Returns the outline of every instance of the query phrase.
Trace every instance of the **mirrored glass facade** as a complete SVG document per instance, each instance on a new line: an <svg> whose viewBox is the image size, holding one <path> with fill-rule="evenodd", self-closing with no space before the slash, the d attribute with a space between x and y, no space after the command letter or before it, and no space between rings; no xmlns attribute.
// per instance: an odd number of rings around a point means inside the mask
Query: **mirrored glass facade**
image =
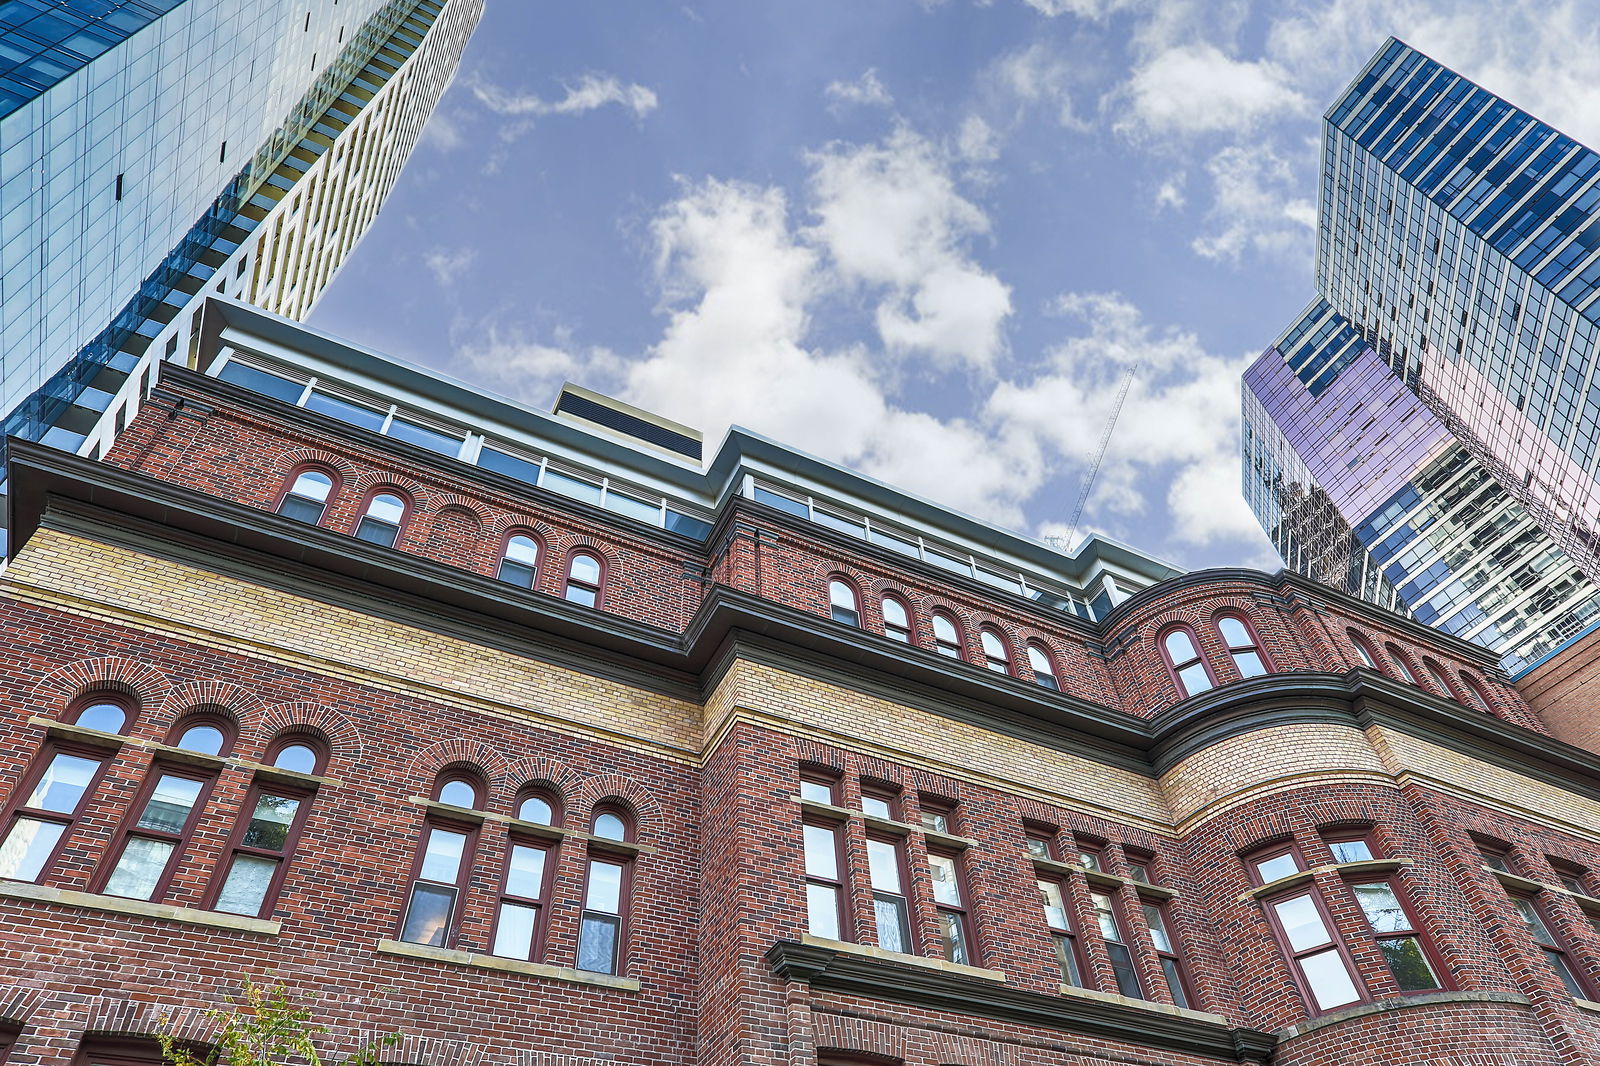
<svg viewBox="0 0 1600 1066"><path fill-rule="evenodd" d="M1390 589L1418 618L1499 650L1508 669L1519 670L1596 623L1600 498L1595 475L1600 428L1600 382L1592 382L1592 355L1600 316L1600 155L1400 42L1390 40L1325 116L1316 277L1320 296L1245 376L1244 485L1252 508L1293 567L1380 602ZM1349 526L1351 568L1334 581L1343 554L1327 547L1330 528Z"/></svg>
<svg viewBox="0 0 1600 1066"><path fill-rule="evenodd" d="M295 318L305 316L375 216L455 70L484 0L188 0L159 15L147 0L145 25L0 116L0 412L7 412L3 432L90 454L134 414L152 361L187 358L197 333L199 302L210 292L257 302ZM109 1L86 0L83 10L121 7ZM0 3L0 20L17 7Z"/></svg>

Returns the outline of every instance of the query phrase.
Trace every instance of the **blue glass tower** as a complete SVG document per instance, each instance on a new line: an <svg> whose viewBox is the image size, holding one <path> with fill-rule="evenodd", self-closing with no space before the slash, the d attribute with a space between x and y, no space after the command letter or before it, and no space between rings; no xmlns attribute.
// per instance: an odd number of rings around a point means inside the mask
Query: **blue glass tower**
<svg viewBox="0 0 1600 1066"><path fill-rule="evenodd" d="M210 291L250 300L297 318L307 314L381 204L456 67L484 0L10 0L0 4L0 408L4 433L90 454L136 411L151 361L186 358L198 331L198 306Z"/></svg>
<svg viewBox="0 0 1600 1066"><path fill-rule="evenodd" d="M1597 457L1600 446L1600 381L1593 381L1593 351L1600 320L1600 155L1399 41L1389 40L1324 117L1316 279L1320 296L1245 375L1244 483L1248 501L1292 566L1371 598L1394 597L1419 618L1500 650L1508 668L1518 671L1600 622Z"/></svg>

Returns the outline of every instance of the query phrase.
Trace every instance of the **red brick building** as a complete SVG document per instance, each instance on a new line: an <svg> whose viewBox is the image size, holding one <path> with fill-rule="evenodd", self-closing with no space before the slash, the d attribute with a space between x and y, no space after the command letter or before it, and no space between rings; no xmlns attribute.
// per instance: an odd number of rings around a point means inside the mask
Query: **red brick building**
<svg viewBox="0 0 1600 1066"><path fill-rule="evenodd" d="M249 977L315 1000L336 1054L392 1030L404 1036L384 1060L418 1066L598 1066L602 1064L1005 1066L1251 1063L1579 1064L1600 1059L1600 756L1556 740L1479 649L1285 573L1179 570L1101 538L1068 556L737 429L703 462L695 433L571 387L545 415L236 304L211 302L195 371L171 366L77 456L15 444L10 463L11 554L0 585L6 668L0 672L0 1052L7 1066L148 1063L161 1018L204 1042L202 1016Z"/></svg>

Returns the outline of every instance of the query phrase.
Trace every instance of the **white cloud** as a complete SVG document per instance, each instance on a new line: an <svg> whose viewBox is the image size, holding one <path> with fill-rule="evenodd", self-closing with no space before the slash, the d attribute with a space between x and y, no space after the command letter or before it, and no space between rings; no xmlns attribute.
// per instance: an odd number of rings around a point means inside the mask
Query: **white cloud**
<svg viewBox="0 0 1600 1066"><path fill-rule="evenodd" d="M1068 293L1054 307L1079 329L1049 352L1047 369L1031 381L1004 382L995 389L985 412L1012 438L1033 438L1049 452L1084 472L1098 445L1129 367L1137 367L1082 521L1084 525L1096 524L1133 543L1148 542L1137 521L1153 503L1148 486L1166 481L1170 486L1165 500L1176 542L1201 545L1236 536L1260 540L1259 527L1238 493L1238 377L1250 357L1224 358L1207 351L1190 331L1151 328L1137 308L1118 294Z"/></svg>
<svg viewBox="0 0 1600 1066"><path fill-rule="evenodd" d="M1213 200L1206 217L1212 231L1191 243L1196 252L1207 259L1238 261L1247 249L1304 264L1311 260L1317 213L1313 200L1297 195L1302 189L1287 162L1264 144L1256 147L1229 146L1210 158L1206 169L1212 181Z"/></svg>
<svg viewBox="0 0 1600 1066"><path fill-rule="evenodd" d="M824 91L830 102L830 108L837 109L848 106L892 107L894 102L892 96L879 79L875 68L869 68L856 80L848 82L836 80L828 84Z"/></svg>
<svg viewBox="0 0 1600 1066"><path fill-rule="evenodd" d="M1128 133L1166 137L1223 131L1242 132L1268 118L1309 113L1310 101L1294 88L1286 70L1269 60L1246 61L1230 58L1212 44L1202 42L1176 46L1153 55L1134 72L1126 88L1127 112L1115 122L1118 129Z"/></svg>
<svg viewBox="0 0 1600 1066"><path fill-rule="evenodd" d="M1010 289L970 259L965 248L972 238L988 233L988 217L959 193L942 152L929 141L902 127L880 144L864 146L836 144L810 156L817 222L808 232L847 281L888 288L875 313L881 338L893 353L925 353L941 368L963 365L988 371L1004 348L1003 322L1011 312Z"/></svg>
<svg viewBox="0 0 1600 1066"><path fill-rule="evenodd" d="M1001 99L1008 98L1025 107L1044 108L1061 127L1080 132L1089 129L1089 123L1079 112L1074 100L1074 90L1083 87L1084 75L1083 66L1046 41L1040 40L1016 51L1004 54L995 61L982 77L987 89Z"/></svg>
<svg viewBox="0 0 1600 1066"><path fill-rule="evenodd" d="M638 84L624 83L614 76L589 73L583 76L576 85L565 85L565 95L558 100L548 100L532 94L510 92L482 80L471 86L474 97L492 112L509 116L540 116L584 113L610 105L617 105L632 113L635 118L643 118L658 107L658 98L653 90Z"/></svg>
<svg viewBox="0 0 1600 1066"><path fill-rule="evenodd" d="M424 263L434 275L439 285L444 288L453 285L477 258L476 250L465 248L450 250L435 248L424 255Z"/></svg>
<svg viewBox="0 0 1600 1066"><path fill-rule="evenodd" d="M615 353L600 347L586 348L573 344L568 330L556 329L549 343L531 338L522 329L506 328L492 319L475 322L457 321L451 328L454 356L468 367L464 376L500 393L536 407L548 408L562 382L579 379L592 387L607 389L619 381L624 361Z"/></svg>
<svg viewBox="0 0 1600 1066"><path fill-rule="evenodd" d="M1158 211L1164 210L1181 211L1186 203L1184 188L1187 176L1180 172L1161 183L1155 195L1154 204Z"/></svg>
<svg viewBox="0 0 1600 1066"><path fill-rule="evenodd" d="M973 114L965 117L958 131L955 143L956 152L965 161L978 164L994 162L999 156L998 137L993 127L980 116Z"/></svg>

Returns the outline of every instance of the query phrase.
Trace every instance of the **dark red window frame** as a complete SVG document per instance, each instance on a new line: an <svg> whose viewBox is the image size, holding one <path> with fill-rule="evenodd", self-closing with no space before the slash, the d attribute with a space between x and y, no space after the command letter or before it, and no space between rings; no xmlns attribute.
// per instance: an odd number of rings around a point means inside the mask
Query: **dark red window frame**
<svg viewBox="0 0 1600 1066"><path fill-rule="evenodd" d="M966 657L963 628L959 619L953 612L943 609L937 609L931 612L931 630L934 642L934 650L940 655L959 661L965 661ZM940 636L938 622L940 618L949 623L955 635L954 643Z"/></svg>
<svg viewBox="0 0 1600 1066"><path fill-rule="evenodd" d="M1429 934L1419 921L1415 906L1398 877L1392 875L1354 876L1347 881L1353 893L1361 885L1382 884L1391 892L1410 927L1381 933L1371 925L1358 901L1357 910L1361 912L1369 934L1388 965L1388 954L1382 950L1382 941L1398 939L1415 939L1437 984L1427 988L1401 989L1408 992L1450 990L1455 987L1452 974ZM1398 984L1401 979L1389 964L1390 972Z"/></svg>
<svg viewBox="0 0 1600 1066"><path fill-rule="evenodd" d="M881 598L880 608L884 625L884 634L892 639L908 644L914 644L916 637L916 620L908 601L900 595L893 593L886 593ZM886 605L891 602L897 604L904 613L906 624L889 623Z"/></svg>
<svg viewBox="0 0 1600 1066"><path fill-rule="evenodd" d="M1392 642L1386 642L1383 649L1387 655L1394 663L1399 671L1398 679L1427 691L1420 679L1415 664L1406 653L1396 644Z"/></svg>
<svg viewBox="0 0 1600 1066"><path fill-rule="evenodd" d="M551 811L549 820L546 824L556 828L563 824L566 811L563 795L551 785L542 783L534 783L522 787L516 794L513 809L516 818L526 820L522 814L522 807L526 801L537 798L546 803Z"/></svg>
<svg viewBox="0 0 1600 1066"><path fill-rule="evenodd" d="M855 940L849 897L849 872L846 861L845 840L845 824L843 820L810 815L802 819L802 866L806 891L806 927L810 932L810 885L818 885L832 892L836 914L837 940L851 942ZM831 879L811 871L806 861L807 849L804 830L807 826L829 832L833 843L836 877Z"/></svg>
<svg viewBox="0 0 1600 1066"><path fill-rule="evenodd" d="M1474 678L1463 670L1459 675L1465 689L1470 695L1470 699L1477 709L1490 714L1494 714L1494 704L1490 699L1486 689Z"/></svg>
<svg viewBox="0 0 1600 1066"><path fill-rule="evenodd" d="M1028 659L1030 669L1033 673L1035 684L1054 691L1062 691L1055 658L1050 649L1040 640L1028 640L1025 645L1025 654ZM1039 671L1034 659L1034 653L1038 654L1049 669L1045 674Z"/></svg>
<svg viewBox="0 0 1600 1066"><path fill-rule="evenodd" d="M1214 616L1213 621L1219 640L1227 651L1230 661L1242 678L1246 677L1239 663L1240 655L1254 653L1261 662L1263 674L1276 673L1275 663L1264 647L1258 632L1248 615L1238 610L1223 610ZM1239 623L1243 628L1249 643L1236 645L1228 639L1222 628L1222 623L1227 618Z"/></svg>
<svg viewBox="0 0 1600 1066"><path fill-rule="evenodd" d="M112 732L118 735L126 735L137 720L140 708L138 701L125 693L105 690L94 690L80 695L71 702L61 720L68 724L79 725L82 714L93 707L104 705L115 706L123 712L124 720L121 728Z"/></svg>
<svg viewBox="0 0 1600 1066"><path fill-rule="evenodd" d="M454 892L448 917L441 929L440 944L430 945L449 949L455 946L463 914L465 896L474 864L480 828L479 824L431 816L420 822L421 831L405 881L405 895L396 928L396 940L416 943L427 943L422 941L406 941L405 934L418 886L424 884L449 888ZM462 834L464 838L455 881L447 882L421 879L427 845L432 833L436 829L441 831Z"/></svg>
<svg viewBox="0 0 1600 1066"><path fill-rule="evenodd" d="M1148 997L1132 951L1133 946L1128 939L1122 917L1118 912L1118 894L1105 890L1090 888L1091 909L1099 926L1116 982L1118 994L1131 998L1144 999ZM1107 918L1112 932L1106 932ZM1106 906L1099 905L1101 900L1106 900Z"/></svg>
<svg viewBox="0 0 1600 1066"><path fill-rule="evenodd" d="M865 619L861 589L855 581L842 573L833 573L828 576L826 585L830 617L833 621L859 629L864 625ZM834 602L835 585L849 594L850 606L846 607Z"/></svg>
<svg viewBox="0 0 1600 1066"><path fill-rule="evenodd" d="M902 810L902 790L893 783L863 780L860 785L863 813L871 817L884 818L899 822ZM887 810L886 814L872 814L866 811L867 799L879 801L884 804Z"/></svg>
<svg viewBox="0 0 1600 1066"><path fill-rule="evenodd" d="M822 802L837 805L839 801L839 793L842 780L841 775L835 770L812 764L801 764L798 776L802 783L801 794L804 799L805 784L821 786L827 790L827 798L819 800L812 798L815 802Z"/></svg>
<svg viewBox="0 0 1600 1066"><path fill-rule="evenodd" d="M628 956L628 942L631 925L630 915L635 869L634 855L630 852L605 848L605 841L591 841L584 874L579 925L577 968L621 976ZM591 921L605 924L608 919L615 919L610 966L607 970L583 966L583 949ZM605 912L590 907L590 891L597 863L620 866L617 912ZM632 827L628 821L629 833L631 837Z"/></svg>
<svg viewBox="0 0 1600 1066"><path fill-rule="evenodd" d="M311 472L319 473L330 479L331 485L315 520L289 515L284 516L313 525L320 526L327 517L342 487L342 479L336 470L323 464L311 463L297 466L290 471L280 487L272 508L275 513L284 514L283 508L285 503L302 475ZM310 497L296 495L297 499L310 501Z"/></svg>
<svg viewBox="0 0 1600 1066"><path fill-rule="evenodd" d="M508 837L499 885L495 913L489 935L490 952L498 956L540 963L544 958L550 906L559 854L556 842L519 835L514 830ZM508 906L528 908L534 911L530 943L527 955L502 955L497 950L501 924ZM511 893L512 859L518 847L530 848L543 853L543 864L537 898Z"/></svg>
<svg viewBox="0 0 1600 1066"><path fill-rule="evenodd" d="M223 852L223 860L214 872L205 897L205 907L215 910L237 856L242 856L273 860L276 865L261 903L253 917L267 916L273 912L280 894L316 794L315 788L282 787L274 783L256 780L247 791ZM297 801L298 805L288 827L282 848L272 849L246 843L245 838L258 802L264 794Z"/></svg>
<svg viewBox="0 0 1600 1066"><path fill-rule="evenodd" d="M6 803L0 823L0 841L7 839L20 819L24 818L60 824L64 827L36 875L29 883L44 883L54 869L65 846L101 784L113 757L109 751L51 740L42 746L34 762ZM37 786L57 755L65 755L98 762L72 812L59 812L23 806L24 802Z"/></svg>
<svg viewBox="0 0 1600 1066"><path fill-rule="evenodd" d="M212 726L223 735L218 751L213 753L195 752L206 756L221 759L229 756L237 739L237 726L231 717L219 711L202 707L189 710L180 715L166 734L165 743L173 747L182 748L181 739L193 728L199 726Z"/></svg>
<svg viewBox="0 0 1600 1066"><path fill-rule="evenodd" d="M1534 894L1508 891L1514 907L1518 900L1525 902L1538 918L1548 941L1541 940L1522 912L1518 910L1518 917L1528 935L1533 938L1535 945L1545 956L1550 966L1569 993L1578 998L1595 1001L1599 995L1585 967L1575 961L1570 944L1553 926L1548 907L1541 899L1544 893Z"/></svg>
<svg viewBox="0 0 1600 1066"><path fill-rule="evenodd" d="M1258 886L1270 883L1259 870L1259 865L1263 863L1287 854L1293 858L1297 868L1296 873L1309 869L1297 842L1291 839L1283 839L1259 846L1246 853L1241 857L1252 883ZM1284 874L1271 880L1277 880L1293 874Z"/></svg>
<svg viewBox="0 0 1600 1066"><path fill-rule="evenodd" d="M985 624L979 629L980 647L986 668L993 672L1008 676L1015 676L1015 670L1010 642L999 628L991 624ZM991 638L997 643L999 651L998 657L991 649L989 641L984 638Z"/></svg>
<svg viewBox="0 0 1600 1066"><path fill-rule="evenodd" d="M1082 941L1075 926L1076 916L1073 912L1073 898L1068 878L1036 872L1036 881L1039 886L1041 907L1058 961L1062 968L1062 983L1093 990L1097 987L1093 970L1089 965ZM1066 920L1066 925L1052 925L1049 907L1044 889L1046 885L1055 886L1060 896L1062 913ZM1066 968L1070 960L1072 973Z"/></svg>
<svg viewBox="0 0 1600 1066"><path fill-rule="evenodd" d="M599 609L603 608L608 567L606 558L602 553L590 548L577 548L568 553L565 561L562 597L568 601ZM597 564L598 575L594 583L574 578L573 573L574 562L580 557L587 557ZM574 589L593 597L593 604L585 603L583 599L574 600L572 594Z"/></svg>
<svg viewBox="0 0 1600 1066"><path fill-rule="evenodd" d="M297 746L310 750L314 755L313 768L308 773L318 776L326 771L330 755L328 747L320 738L308 733L291 731L279 734L267 748L264 762L270 766L277 766L275 761L284 750Z"/></svg>
<svg viewBox="0 0 1600 1066"><path fill-rule="evenodd" d="M962 852L938 848L929 848L930 870L934 857L950 862L954 877L954 884L960 903L939 900L936 893L933 901L936 918L939 924L941 954L946 960L960 964L976 966L982 965L971 910L970 895ZM960 947L966 957L957 959L956 944L946 931L946 921L953 922L959 935Z"/></svg>
<svg viewBox="0 0 1600 1066"><path fill-rule="evenodd" d="M459 804L451 803L441 798L447 786L453 783L462 783L470 787L473 793L473 802L462 809L477 810L483 809L487 794L487 786L479 773L469 767L459 766L448 767L437 775L430 798L436 802L446 803L450 806L463 807Z"/></svg>
<svg viewBox="0 0 1600 1066"><path fill-rule="evenodd" d="M1171 906L1166 902L1141 897L1140 904L1146 918L1146 926L1150 933L1152 950L1156 957L1167 983L1169 994L1180 1008L1193 1008L1197 1002L1183 952L1181 940L1177 934ZM1150 921L1152 914L1159 919L1160 927L1169 947L1162 948L1156 936L1156 925Z"/></svg>
<svg viewBox="0 0 1600 1066"><path fill-rule="evenodd" d="M902 920L899 930L905 938L903 954L920 954L919 941L911 904L911 883L904 838L891 833L867 833L869 845L874 842L892 846L897 868L900 892L896 893L872 884L869 859L868 885L873 902L874 932L878 945L886 950L894 950L884 946L877 905L882 902L893 907L892 900L879 897L891 897L898 900L899 915Z"/></svg>
<svg viewBox="0 0 1600 1066"><path fill-rule="evenodd" d="M1309 1013L1314 1016L1370 1001L1371 995L1350 953L1348 944L1327 906L1321 891L1314 883L1304 883L1274 894L1260 901L1266 919ZM1304 973L1301 960L1326 953L1331 948L1337 952L1358 998L1325 1008L1319 1006L1311 985ZM1274 905L1301 896L1309 896L1331 938L1330 943L1296 950L1291 944Z"/></svg>
<svg viewBox="0 0 1600 1066"><path fill-rule="evenodd" d="M540 569L546 559L546 548L542 539L530 529L518 527L507 531L500 543L497 555L496 578L501 581L519 587L531 589L537 588ZM509 559L508 555L512 541L520 538L527 540L534 545L535 560L531 568L523 561ZM513 580L507 576L506 568L509 565L519 569L529 569L528 579L526 583L519 579Z"/></svg>
<svg viewBox="0 0 1600 1066"><path fill-rule="evenodd" d="M380 485L369 490L362 498L357 515L350 529L350 536L381 547L397 548L401 543L414 515L414 502L409 494L393 485ZM369 512L379 496L388 496L401 501L401 515L398 522L391 522L386 519L370 518L374 524L394 528L394 534L391 540L383 541L361 536L361 529L370 517Z"/></svg>
<svg viewBox="0 0 1600 1066"><path fill-rule="evenodd" d="M166 842L173 845L162 871L145 901L155 903L163 900L188 848L218 777L218 771L198 768L178 763L166 763L158 760L152 763L138 791L127 808L102 862L91 882L91 891L103 893L123 857L130 840L135 837ZM169 776L200 782L200 787L182 828L175 832L142 827L138 824L159 782Z"/></svg>
<svg viewBox="0 0 1600 1066"><path fill-rule="evenodd" d="M1362 658L1364 667L1386 674L1390 672L1383 667L1384 660L1379 654L1375 646L1369 639L1352 629L1347 629L1347 634L1353 647L1357 649L1358 657Z"/></svg>
<svg viewBox="0 0 1600 1066"><path fill-rule="evenodd" d="M1185 699L1218 686L1219 682L1214 670L1207 658L1196 632L1187 623L1165 626L1157 635L1156 641L1159 653L1180 698ZM1173 659L1167 643L1170 636L1180 632L1184 633L1189 641L1193 650L1193 657L1178 662ZM1209 683L1207 688L1191 691L1180 672L1196 665L1200 665Z"/></svg>

